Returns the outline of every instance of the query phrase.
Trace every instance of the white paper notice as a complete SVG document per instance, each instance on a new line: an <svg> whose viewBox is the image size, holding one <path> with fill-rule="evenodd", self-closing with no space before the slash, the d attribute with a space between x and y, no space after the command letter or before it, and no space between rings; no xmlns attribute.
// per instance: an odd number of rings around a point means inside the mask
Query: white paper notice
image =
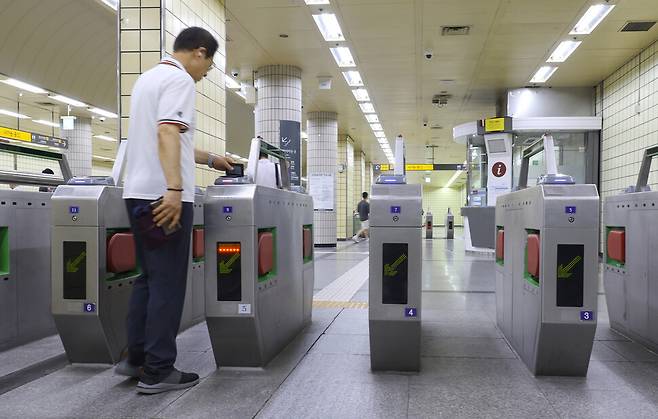
<svg viewBox="0 0 658 419"><path fill-rule="evenodd" d="M323 211L330 211L334 210L334 174L311 174L309 177L309 184L310 188L309 193L313 198L314 204L314 210Z"/></svg>

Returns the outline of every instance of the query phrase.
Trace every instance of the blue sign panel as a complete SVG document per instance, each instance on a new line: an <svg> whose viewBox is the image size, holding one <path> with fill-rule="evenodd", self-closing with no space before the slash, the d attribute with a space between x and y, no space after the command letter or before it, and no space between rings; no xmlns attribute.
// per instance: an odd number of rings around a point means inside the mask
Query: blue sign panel
<svg viewBox="0 0 658 419"><path fill-rule="evenodd" d="M232 206L224 206L223 209L223 213L225 214L229 214L233 212L233 210Z"/></svg>
<svg viewBox="0 0 658 419"><path fill-rule="evenodd" d="M592 311L580 311L580 320L583 321L593 321L594 319L594 312Z"/></svg>
<svg viewBox="0 0 658 419"><path fill-rule="evenodd" d="M576 214L576 206L566 206L565 209L565 213L568 214Z"/></svg>
<svg viewBox="0 0 658 419"><path fill-rule="evenodd" d="M400 214L401 212L401 207L399 206L391 206L390 208L390 212L394 214Z"/></svg>
<svg viewBox="0 0 658 419"><path fill-rule="evenodd" d="M404 313L405 317L417 317L417 309L412 307L407 307L406 309L405 307Z"/></svg>
<svg viewBox="0 0 658 419"><path fill-rule="evenodd" d="M69 212L72 214L79 214L80 210L81 209L77 206L70 206L69 208Z"/></svg>
<svg viewBox="0 0 658 419"><path fill-rule="evenodd" d="M96 305L93 303L84 303L83 307L83 311L87 313L92 313L96 311Z"/></svg>

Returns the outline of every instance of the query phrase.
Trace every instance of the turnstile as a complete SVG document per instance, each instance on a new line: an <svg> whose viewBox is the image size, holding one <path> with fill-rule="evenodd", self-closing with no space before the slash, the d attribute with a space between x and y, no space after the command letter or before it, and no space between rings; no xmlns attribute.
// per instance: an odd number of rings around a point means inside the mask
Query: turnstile
<svg viewBox="0 0 658 419"><path fill-rule="evenodd" d="M380 176L378 183L372 186L370 222L369 303L369 325L371 370L418 371L420 367L421 310L421 284L422 272L421 235L422 214L420 185L407 185L403 176Z"/></svg>
<svg viewBox="0 0 658 419"><path fill-rule="evenodd" d="M646 149L637 184L627 189L626 193L606 198L603 205L603 213L605 241L605 253L604 286L611 328L624 334L658 352L658 191L650 191L647 185L652 159L658 155L658 146Z"/></svg>
<svg viewBox="0 0 658 419"><path fill-rule="evenodd" d="M122 196L122 188L113 186L110 178L83 178L74 180L77 184L59 186L52 197L53 218L52 241L52 313L68 358L72 363L116 363L126 345L126 319L133 281L139 276L139 267L127 212ZM190 264L181 330L203 319L203 287L199 277L203 271L203 258L198 258ZM195 204L195 224L202 225L202 207L200 201ZM200 243L197 238L197 247L191 246L191 256L199 253L198 247ZM203 198L197 194L198 201Z"/></svg>
<svg viewBox="0 0 658 419"><path fill-rule="evenodd" d="M432 213L428 211L425 216L425 231L426 233L425 238L428 239L432 239L433 237L433 215Z"/></svg>
<svg viewBox="0 0 658 419"><path fill-rule="evenodd" d="M50 261L51 193L2 190L0 194L0 349L14 346L56 333L50 310Z"/></svg>
<svg viewBox="0 0 658 419"><path fill-rule="evenodd" d="M206 319L217 366L262 367L281 351L311 320L312 297L314 280L313 255L313 202L309 195L251 184L213 185L207 188L205 205L206 255L211 258L205 269L206 291Z"/></svg>
<svg viewBox="0 0 658 419"><path fill-rule="evenodd" d="M446 239L454 239L454 216L451 212L449 207L445 219L445 229Z"/></svg>
<svg viewBox="0 0 658 419"><path fill-rule="evenodd" d="M31 159L30 166L53 167L59 166L59 175L36 174L28 171L0 170L0 183L34 187L34 191L18 190L0 190L0 351L57 333L51 313L50 237L51 231L51 192L47 192L49 187L54 187L67 181L70 176L70 170L65 156L60 153L23 147L0 142L0 153L4 156L3 163L12 162L11 167L25 166L25 159ZM37 192L37 186L45 187L46 192ZM7 169L8 164L2 164L2 169Z"/></svg>
<svg viewBox="0 0 658 419"><path fill-rule="evenodd" d="M598 210L599 198L595 185L575 185L571 179L554 173L548 175L544 184L499 196L496 203L496 304L498 325L508 341L534 375L561 375L584 376L587 372L596 326L598 270ZM525 151L519 184L523 189L527 180L527 165L529 157L544 149L535 145ZM549 150L554 150L551 138L546 148L548 161Z"/></svg>

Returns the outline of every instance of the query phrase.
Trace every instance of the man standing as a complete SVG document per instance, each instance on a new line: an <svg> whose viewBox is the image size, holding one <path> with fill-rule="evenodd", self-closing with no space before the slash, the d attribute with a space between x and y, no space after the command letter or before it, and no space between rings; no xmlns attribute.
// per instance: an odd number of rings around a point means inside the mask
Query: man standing
<svg viewBox="0 0 658 419"><path fill-rule="evenodd" d="M369 210L368 193L363 191L362 195L362 199L359 203L357 207L357 211L361 222L361 229L353 236L352 240L357 243L359 242L359 237L362 236L366 239L368 238L369 220Z"/></svg>
<svg viewBox="0 0 658 419"><path fill-rule="evenodd" d="M139 77L132 91L130 119L127 147L127 161L124 193L142 274L134 283L127 320L128 344L127 357L116 368L116 373L138 378L137 392L151 394L189 387L199 383L198 374L177 371L174 365L177 355L176 340L181 318L185 295L192 226L195 183L195 162L219 170L231 169L231 160L194 148L193 137L195 126L195 82L202 80L211 68L218 43L207 30L195 26L182 31L175 40L173 56L165 58L156 66Z"/></svg>

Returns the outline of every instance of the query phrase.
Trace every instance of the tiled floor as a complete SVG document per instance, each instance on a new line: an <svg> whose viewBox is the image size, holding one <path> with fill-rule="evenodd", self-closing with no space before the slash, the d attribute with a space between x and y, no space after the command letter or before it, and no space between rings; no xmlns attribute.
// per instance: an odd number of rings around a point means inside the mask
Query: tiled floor
<svg viewBox="0 0 658 419"><path fill-rule="evenodd" d="M370 372L367 309L314 309L313 324L264 369L215 369L205 324L192 328L179 336L179 367L198 371L204 379L193 389L152 396L138 396L134 390L135 382L115 375L108 366L69 366L0 396L0 417L103 417L370 418L477 418L658 418L658 356L610 330L603 295L599 299L599 323L588 376L584 378L564 377L534 377L510 348L495 325L494 264L490 257L465 255L461 239L424 241L423 284L422 371L416 374L374 373ZM317 250L316 255L316 292L347 272L367 257L368 244L340 243L337 251ZM356 301L367 301L367 283L352 298Z"/></svg>

